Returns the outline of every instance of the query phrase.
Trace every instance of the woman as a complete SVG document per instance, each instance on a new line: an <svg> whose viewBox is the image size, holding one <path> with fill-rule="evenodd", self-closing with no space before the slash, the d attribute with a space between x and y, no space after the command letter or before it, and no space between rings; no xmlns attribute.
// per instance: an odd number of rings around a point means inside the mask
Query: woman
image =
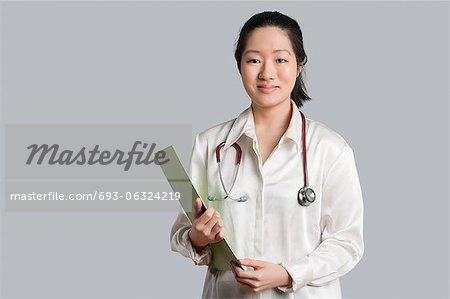
<svg viewBox="0 0 450 299"><path fill-rule="evenodd" d="M203 292L203 298L341 298L339 278L353 268L363 256L363 206L361 190L352 150L342 137L321 123L308 119L304 122L298 108L309 98L305 91L301 73L307 59L303 46L302 33L296 21L278 12L264 12L255 15L248 20L241 30L235 53L235 57L244 87L251 100L251 105L236 118L207 130L196 137L191 160L191 179L208 209L202 215L200 198L195 203L195 219L191 225L182 211L171 228L171 248L192 259L196 265L208 265ZM249 267L245 271L233 264L224 265L214 244L225 238L243 266ZM315 192L307 203L300 204L297 196L306 176ZM238 147L233 144L238 144L242 152L241 164L236 164ZM303 159L303 137L305 141L308 170ZM217 162L216 149L220 155L220 170ZM307 133L303 136L303 123ZM224 141L223 148L216 147Z"/></svg>

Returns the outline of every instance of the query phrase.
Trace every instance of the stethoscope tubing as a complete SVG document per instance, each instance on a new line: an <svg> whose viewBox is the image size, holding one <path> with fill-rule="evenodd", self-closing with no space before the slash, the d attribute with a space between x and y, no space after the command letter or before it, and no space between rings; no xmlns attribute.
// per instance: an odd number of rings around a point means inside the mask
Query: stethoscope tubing
<svg viewBox="0 0 450 299"><path fill-rule="evenodd" d="M306 150L306 118L304 114L300 111L301 116L302 120L302 157L303 161L304 179L304 186L302 187L307 187L309 186L308 177L307 158L306 155L307 155Z"/></svg>
<svg viewBox="0 0 450 299"><path fill-rule="evenodd" d="M229 190L227 192L227 188L225 186L222 174L221 167L221 161L220 150L224 147L225 143L226 142L223 142L217 146L216 151L216 161L218 165L219 177L222 187L225 193L225 195L224 200L228 198L232 200L240 202L245 201L244 197L242 197L238 199L236 199L230 196L230 194L232 191L236 181L242 157L242 150L240 146L236 143L232 143L232 147L234 147L236 151L236 164L235 171L233 176L232 183Z"/></svg>
<svg viewBox="0 0 450 299"><path fill-rule="evenodd" d="M307 162L306 139L306 118L303 112L299 111L302 119L302 151L303 177L303 187L298 190L297 197L298 202L302 206L308 206L315 201L315 193L313 189L309 187L308 173ZM215 153L216 157L216 161L218 165L219 177L222 187L225 193L223 200L229 199L240 202L247 201L247 196L242 196L238 199L232 198L230 194L236 182L242 158L242 150L240 146L235 142L231 146L235 148L236 152L236 164L235 171L233 176L232 183L229 190L226 189L223 178L221 168L221 158L220 153L221 149L225 146L225 142L221 142L216 148ZM213 200L217 200L214 196ZM233 128L234 122L232 126Z"/></svg>

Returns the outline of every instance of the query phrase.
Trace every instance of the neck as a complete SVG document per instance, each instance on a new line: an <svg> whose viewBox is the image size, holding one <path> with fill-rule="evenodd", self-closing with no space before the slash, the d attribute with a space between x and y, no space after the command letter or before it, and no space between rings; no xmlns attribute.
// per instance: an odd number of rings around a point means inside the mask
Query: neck
<svg viewBox="0 0 450 299"><path fill-rule="evenodd" d="M292 110L291 105L291 101L285 101L279 105L269 108L264 108L258 107L252 104L252 109L254 120L255 126L258 127L266 128L270 127L275 128L281 128L286 130L289 124L291 117Z"/></svg>

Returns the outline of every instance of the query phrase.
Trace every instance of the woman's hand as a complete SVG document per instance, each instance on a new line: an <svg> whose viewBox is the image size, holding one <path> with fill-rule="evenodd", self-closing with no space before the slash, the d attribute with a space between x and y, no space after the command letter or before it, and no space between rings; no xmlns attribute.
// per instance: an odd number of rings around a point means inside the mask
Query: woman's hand
<svg viewBox="0 0 450 299"><path fill-rule="evenodd" d="M194 248L199 251L209 244L218 242L225 237L225 228L222 220L220 217L219 213L215 211L212 207L208 208L202 215L201 212L201 208L202 204L200 198L197 198L195 202L195 210L193 223L188 235Z"/></svg>
<svg viewBox="0 0 450 299"><path fill-rule="evenodd" d="M251 292L259 292L264 290L281 286L287 286L292 284L292 280L285 268L280 265L258 260L248 259L240 259L239 261L242 265L251 267L255 270L250 270L244 271L233 263L231 263L231 268L235 275L235 277L242 287Z"/></svg>

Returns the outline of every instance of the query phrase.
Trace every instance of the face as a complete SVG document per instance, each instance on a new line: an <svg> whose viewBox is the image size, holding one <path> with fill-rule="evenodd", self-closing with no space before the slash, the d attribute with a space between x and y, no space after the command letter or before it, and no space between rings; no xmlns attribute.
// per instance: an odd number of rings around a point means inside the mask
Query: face
<svg viewBox="0 0 450 299"><path fill-rule="evenodd" d="M246 46L241 59L241 75L243 84L245 89L252 101L252 105L262 108L268 108L290 102L290 95L294 87L296 79L299 75L302 68L297 66L297 62L293 48L287 33L277 27L262 27L252 31L249 35Z"/></svg>

